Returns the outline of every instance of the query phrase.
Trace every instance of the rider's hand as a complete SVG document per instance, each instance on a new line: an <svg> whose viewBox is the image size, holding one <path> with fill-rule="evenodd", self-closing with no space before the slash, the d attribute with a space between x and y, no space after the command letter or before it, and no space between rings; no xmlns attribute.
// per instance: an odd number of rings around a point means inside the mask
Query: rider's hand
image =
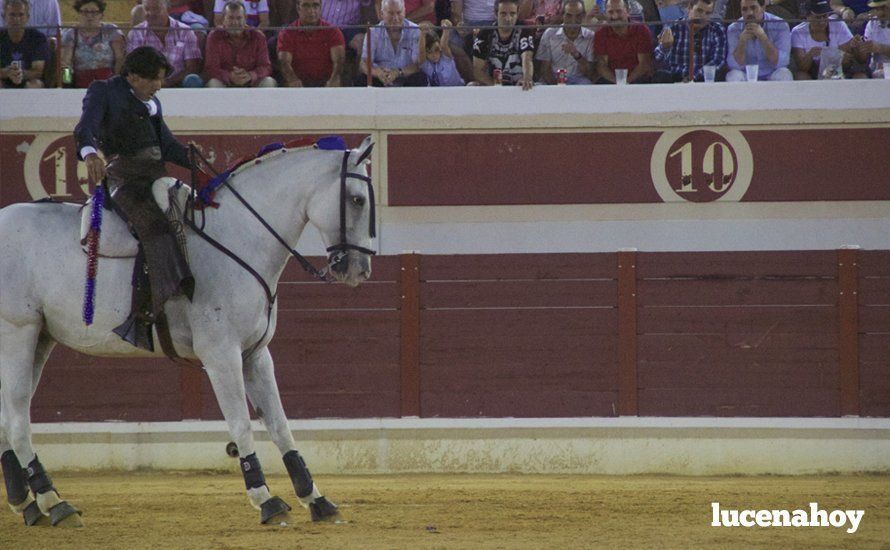
<svg viewBox="0 0 890 550"><path fill-rule="evenodd" d="M90 153L85 159L88 172L88 179L91 184L95 185L101 182L105 176L106 173L104 161L95 153Z"/></svg>

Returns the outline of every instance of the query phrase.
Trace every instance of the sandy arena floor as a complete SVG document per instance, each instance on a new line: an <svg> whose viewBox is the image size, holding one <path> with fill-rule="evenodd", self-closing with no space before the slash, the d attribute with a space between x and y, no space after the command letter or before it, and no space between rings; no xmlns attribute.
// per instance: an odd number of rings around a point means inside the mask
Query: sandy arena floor
<svg viewBox="0 0 890 550"><path fill-rule="evenodd" d="M345 524L312 524L303 508L295 509L287 525L261 526L258 513L249 506L238 470L228 473L161 473L57 474L53 477L63 496L84 511L85 528L76 530L45 527L25 528L20 519L7 511L0 515L0 549L169 548L209 549L310 548L691 548L695 547L890 548L890 476L758 477L693 478L662 476L607 477L601 476L445 475L370 476L320 476L315 480L331 499L341 505ZM843 528L711 528L711 501L719 501L724 508L762 509L803 508L816 501L822 509L865 509L858 532L848 535ZM298 504L286 477L270 476L270 487L292 505Z"/></svg>

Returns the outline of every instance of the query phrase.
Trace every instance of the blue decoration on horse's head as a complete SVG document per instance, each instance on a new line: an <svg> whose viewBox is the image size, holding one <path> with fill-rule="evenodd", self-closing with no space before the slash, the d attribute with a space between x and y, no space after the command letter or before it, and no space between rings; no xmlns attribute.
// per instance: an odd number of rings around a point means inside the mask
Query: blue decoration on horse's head
<svg viewBox="0 0 890 550"><path fill-rule="evenodd" d="M333 135L329 136L325 136L317 140L316 145L317 148L323 150L346 150L347 148L345 141L342 136Z"/></svg>
<svg viewBox="0 0 890 550"><path fill-rule="evenodd" d="M271 152L284 148L286 146L280 142L275 142L263 146L259 151L255 157L258 158L263 156Z"/></svg>

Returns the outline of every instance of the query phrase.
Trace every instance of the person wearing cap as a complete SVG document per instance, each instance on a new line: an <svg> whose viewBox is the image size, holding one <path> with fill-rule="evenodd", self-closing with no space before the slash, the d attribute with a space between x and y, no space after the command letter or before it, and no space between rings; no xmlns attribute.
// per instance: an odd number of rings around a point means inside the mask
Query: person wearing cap
<svg viewBox="0 0 890 550"><path fill-rule="evenodd" d="M864 34L864 40L858 42L855 54L857 61L868 64L868 57L871 56L871 66L873 78L887 78L887 74L890 69L890 27L890 0L873 0L867 5L874 9L875 18L869 20L866 26Z"/></svg>
<svg viewBox="0 0 890 550"><path fill-rule="evenodd" d="M835 48L843 52L843 65L848 76L854 78L866 78L867 75L858 64L854 65L852 53L856 45L850 30L843 21L832 17L833 11L828 0L807 0L807 20L792 29L791 36L792 54L797 65L796 80L806 80L818 78L822 49Z"/></svg>
<svg viewBox="0 0 890 550"><path fill-rule="evenodd" d="M764 8L766 0L741 0L740 5L742 18L730 25L727 30L727 63L729 70L726 76L727 83L747 80L745 65L759 65L757 80L789 81L794 79L788 67L791 48L791 36L788 24L781 18L766 12Z"/></svg>

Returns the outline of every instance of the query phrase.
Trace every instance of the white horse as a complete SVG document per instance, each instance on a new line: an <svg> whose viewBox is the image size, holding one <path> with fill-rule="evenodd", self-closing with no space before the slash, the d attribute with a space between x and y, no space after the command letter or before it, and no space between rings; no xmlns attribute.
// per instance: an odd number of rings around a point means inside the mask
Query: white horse
<svg viewBox="0 0 890 550"><path fill-rule="evenodd" d="M281 453L300 502L310 510L313 521L336 516L337 507L321 495L295 445L278 392L268 345L275 331L276 309L256 275L274 292L287 260L298 240L307 222L314 224L331 252L330 270L336 279L353 286L370 277L370 248L373 235L373 193L366 170L371 144L368 138L357 150L285 149L235 172L216 195L219 209L207 209L204 231L255 270L254 275L193 231L187 230L187 249L197 286L192 301L180 296L168 301L165 310L175 351L182 357L199 360L207 372L232 438L238 449L250 503L261 511L261 522L284 516L291 508L268 490L254 448L246 394ZM88 328L81 319L86 258L79 242L81 212L78 205L59 203L14 204L0 210L0 451L9 504L29 525L39 522L82 526L79 511L61 499L32 448L29 406L46 360L57 342L88 355L129 357L153 355L124 342L111 330L125 320L130 312L133 259L99 259L94 323ZM239 195L271 227L265 227L240 199ZM270 229L282 236L281 244Z"/></svg>

